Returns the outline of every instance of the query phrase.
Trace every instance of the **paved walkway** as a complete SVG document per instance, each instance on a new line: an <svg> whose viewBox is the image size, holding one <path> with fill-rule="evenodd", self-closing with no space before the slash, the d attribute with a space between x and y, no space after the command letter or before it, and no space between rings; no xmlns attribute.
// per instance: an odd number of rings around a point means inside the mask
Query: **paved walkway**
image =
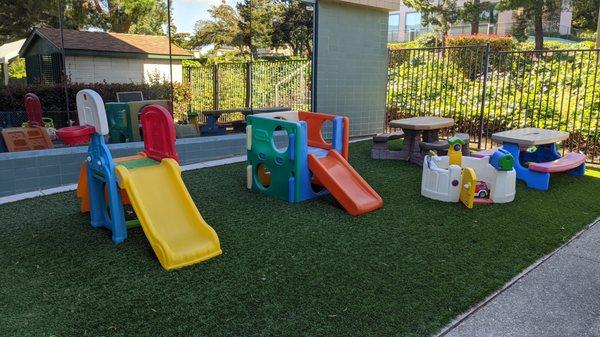
<svg viewBox="0 0 600 337"><path fill-rule="evenodd" d="M594 225L546 258L533 265L488 302L458 323L451 324L449 330L442 331L440 336L449 337L475 336L479 337L490 336L537 336L575 336L579 337L600 336L600 218Z"/></svg>

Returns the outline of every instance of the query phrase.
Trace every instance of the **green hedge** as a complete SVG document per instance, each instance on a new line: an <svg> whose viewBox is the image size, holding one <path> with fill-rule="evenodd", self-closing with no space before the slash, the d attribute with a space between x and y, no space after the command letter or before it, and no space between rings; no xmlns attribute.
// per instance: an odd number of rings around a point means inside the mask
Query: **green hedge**
<svg viewBox="0 0 600 337"><path fill-rule="evenodd" d="M446 46L450 47L473 46L482 46L488 43L490 44L490 51L510 51L515 49L516 44L510 36L488 35L479 34L477 35L466 35L450 36L446 38Z"/></svg>

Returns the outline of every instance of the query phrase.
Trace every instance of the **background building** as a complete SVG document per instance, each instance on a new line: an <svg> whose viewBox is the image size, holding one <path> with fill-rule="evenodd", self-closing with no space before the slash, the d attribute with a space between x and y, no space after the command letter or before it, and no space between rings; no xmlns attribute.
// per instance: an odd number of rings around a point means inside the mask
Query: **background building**
<svg viewBox="0 0 600 337"><path fill-rule="evenodd" d="M167 36L142 35L70 30L64 30L64 41L66 73L72 83L141 83L155 80L162 81L168 81L170 76L169 65L169 44ZM34 28L18 53L26 60L27 83L59 83L61 79L62 56L60 48L61 44L60 30L52 28ZM173 66L173 82L182 82L182 69L181 60L193 58L192 53L171 43Z"/></svg>
<svg viewBox="0 0 600 337"><path fill-rule="evenodd" d="M423 33L433 31L433 27L423 27L421 24L421 14L414 9L405 5L401 2L397 11L390 12L389 17L388 42L402 42L411 41ZM489 15L484 15L481 20L479 30L480 34L488 34L509 35L512 31L514 21L513 17L514 11L497 11L493 12L494 22L490 22ZM572 10L570 4L570 0L563 0L563 7L559 18L552 22L545 22L545 28L548 33L558 33L562 35L567 35L571 33ZM448 34L452 35L470 34L470 23L459 22L453 26ZM459 8L467 1L465 0L458 0L457 4ZM486 0L492 3L498 3L502 0Z"/></svg>
<svg viewBox="0 0 600 337"><path fill-rule="evenodd" d="M0 72L2 76L0 77L3 85L9 85L9 63L15 59L19 56L19 51L26 39L23 39L12 42L10 42L0 46L0 59L1 67Z"/></svg>

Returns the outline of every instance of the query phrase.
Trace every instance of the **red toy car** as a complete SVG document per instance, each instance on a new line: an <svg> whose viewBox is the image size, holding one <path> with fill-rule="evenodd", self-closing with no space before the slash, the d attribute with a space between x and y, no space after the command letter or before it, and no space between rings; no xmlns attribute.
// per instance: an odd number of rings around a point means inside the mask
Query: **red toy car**
<svg viewBox="0 0 600 337"><path fill-rule="evenodd" d="M478 181L476 185L474 195L475 193L475 197L483 199L486 198L488 198L490 194L490 190L485 182L482 181Z"/></svg>

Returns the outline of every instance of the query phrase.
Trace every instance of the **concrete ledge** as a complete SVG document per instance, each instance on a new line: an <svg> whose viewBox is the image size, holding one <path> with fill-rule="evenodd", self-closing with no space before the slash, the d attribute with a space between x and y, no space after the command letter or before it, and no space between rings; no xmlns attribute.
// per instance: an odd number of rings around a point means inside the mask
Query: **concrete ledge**
<svg viewBox="0 0 600 337"><path fill-rule="evenodd" d="M75 191L77 188L77 184L70 184L63 186L23 193L0 197L0 205L27 199L70 191ZM182 171L186 171L218 166L246 161L246 155L239 156L192 164L181 166Z"/></svg>
<svg viewBox="0 0 600 337"><path fill-rule="evenodd" d="M51 149L47 150L0 153L0 204L30 198L77 189L76 185L81 164L87 153L87 145L78 147ZM183 171L222 165L246 160L246 134L235 134L231 135L178 139L176 143L181 165ZM108 144L113 157L121 157L135 154L143 150L143 142ZM275 134L275 143L281 146L284 139L284 133L278 130ZM351 143L369 138L352 138Z"/></svg>
<svg viewBox="0 0 600 337"><path fill-rule="evenodd" d="M0 153L0 197L22 193L38 191L76 184L81 163L86 158L87 146L74 147L32 151ZM180 157L180 162L182 166L220 159L244 155L246 154L246 134L233 134L221 136L185 138L176 140L177 150ZM143 142L131 142L133 143L110 144L108 145L113 157L121 157L135 154L143 150Z"/></svg>

